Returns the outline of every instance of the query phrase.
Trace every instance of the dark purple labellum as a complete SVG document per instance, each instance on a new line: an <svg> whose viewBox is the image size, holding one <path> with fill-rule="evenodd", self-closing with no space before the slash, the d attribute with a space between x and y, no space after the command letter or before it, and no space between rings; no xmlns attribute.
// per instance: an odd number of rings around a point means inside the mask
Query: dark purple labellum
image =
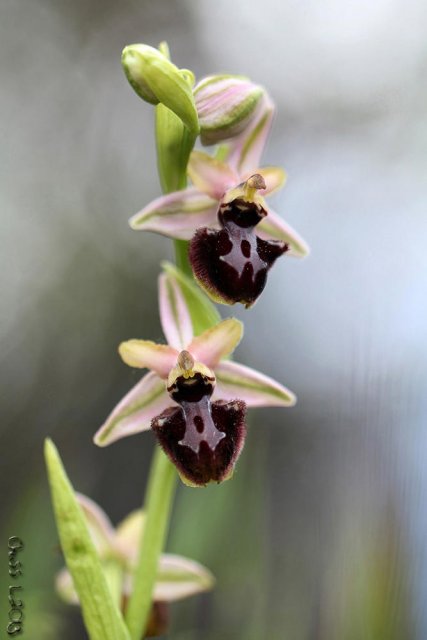
<svg viewBox="0 0 427 640"><path fill-rule="evenodd" d="M246 432L245 419L245 404L241 401L224 402L220 401L211 402L210 398L213 392L213 381L200 373L196 373L191 377L178 376L172 388L167 389L171 396L180 406L168 408L152 421L152 427L160 444L180 473L190 484L205 485L212 481L220 483L232 474L233 468L242 449Z"/></svg>
<svg viewBox="0 0 427 640"><path fill-rule="evenodd" d="M169 607L167 602L154 602L151 611L146 630L143 638L154 637L158 637L163 635L167 632L169 625Z"/></svg>
<svg viewBox="0 0 427 640"><path fill-rule="evenodd" d="M254 229L267 213L260 203L239 197L220 205L217 217L222 228L218 230L203 228L197 230L190 243L189 256L195 277L201 285L214 300L228 304L240 302L249 307L255 302L265 287L268 271L278 257L288 251L288 245L281 241L264 240L257 236Z"/></svg>

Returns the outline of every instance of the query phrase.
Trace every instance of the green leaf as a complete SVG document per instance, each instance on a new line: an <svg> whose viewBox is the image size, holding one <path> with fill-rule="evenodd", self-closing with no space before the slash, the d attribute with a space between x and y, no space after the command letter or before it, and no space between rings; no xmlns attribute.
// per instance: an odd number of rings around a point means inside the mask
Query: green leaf
<svg viewBox="0 0 427 640"><path fill-rule="evenodd" d="M167 275L175 278L182 291L191 314L191 318L193 326L193 331L196 336L221 321L220 315L217 309L207 297L200 289L193 280L188 277L179 269L170 263L163 261L162 266Z"/></svg>
<svg viewBox="0 0 427 640"><path fill-rule="evenodd" d="M129 635L120 612L112 596L102 569L101 562L89 533L87 525L82 511L66 473L57 450L51 440L47 439L45 443L45 457L56 521L62 548L68 568L72 576L75 588L81 605L83 618L90 640L129 640Z"/></svg>

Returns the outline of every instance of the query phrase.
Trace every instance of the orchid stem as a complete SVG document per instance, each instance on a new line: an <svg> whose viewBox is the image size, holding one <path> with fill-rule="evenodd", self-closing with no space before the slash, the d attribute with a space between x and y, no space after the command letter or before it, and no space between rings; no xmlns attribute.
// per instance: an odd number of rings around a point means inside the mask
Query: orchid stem
<svg viewBox="0 0 427 640"><path fill-rule="evenodd" d="M144 503L145 523L140 543L138 560L133 579L133 587L125 617L131 640L141 640L146 629L152 606L154 586L157 576L159 560L166 538L178 476L175 468L160 448L156 447L151 465ZM156 140L159 175L164 194L179 189L185 189L187 182L187 165L190 153L195 141L194 135L190 135L178 117L163 105L159 104L156 108ZM188 257L188 242L181 240L175 240L176 265L187 275L192 275Z"/></svg>
<svg viewBox="0 0 427 640"><path fill-rule="evenodd" d="M146 518L137 565L134 575L133 584L133 589L126 612L126 623L128 627L131 640L141 640L147 625L152 603L152 594L158 570L158 561L165 542L176 485L177 477L176 470L160 448L156 447L151 466L146 494L145 509Z"/></svg>
<svg viewBox="0 0 427 640"><path fill-rule="evenodd" d="M152 605L152 596L157 575L159 559L165 543L178 476L175 468L160 448L156 447L151 465L144 504L145 524L140 542L139 555L133 578L133 589L126 612L125 620L129 630L131 640L141 640L147 626ZM188 242L177 240L174 242L177 266L192 277L192 273L188 258Z"/></svg>
<svg viewBox="0 0 427 640"><path fill-rule="evenodd" d="M188 248L189 242L184 240L175 240L174 243L176 264L181 271L183 271L185 275L193 279L193 275L191 267L188 256Z"/></svg>

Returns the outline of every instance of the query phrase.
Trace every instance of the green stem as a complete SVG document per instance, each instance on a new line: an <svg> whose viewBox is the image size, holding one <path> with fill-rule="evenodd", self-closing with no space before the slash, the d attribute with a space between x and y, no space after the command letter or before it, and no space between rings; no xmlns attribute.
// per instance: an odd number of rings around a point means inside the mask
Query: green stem
<svg viewBox="0 0 427 640"><path fill-rule="evenodd" d="M177 478L176 470L160 448L156 448L152 462L146 495L145 510L146 517L137 566L134 575L133 589L126 612L126 621L130 634L131 640L141 640L146 627L151 609L152 593L158 570L158 560L165 542Z"/></svg>
<svg viewBox="0 0 427 640"><path fill-rule="evenodd" d="M193 275L191 267L188 256L188 250L189 242L184 240L175 240L174 242L175 256L176 264L186 275L192 279Z"/></svg>

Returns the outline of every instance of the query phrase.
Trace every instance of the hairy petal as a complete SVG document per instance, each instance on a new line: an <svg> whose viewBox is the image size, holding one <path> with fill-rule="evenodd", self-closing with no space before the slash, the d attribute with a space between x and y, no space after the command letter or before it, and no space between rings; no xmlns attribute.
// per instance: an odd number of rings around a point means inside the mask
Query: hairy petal
<svg viewBox="0 0 427 640"><path fill-rule="evenodd" d="M167 378L170 371L174 366L178 355L178 351L172 347L167 345L158 344L148 340L131 339L123 342L119 346L119 353L124 362L132 367L150 369L157 373L162 378Z"/></svg>
<svg viewBox="0 0 427 640"><path fill-rule="evenodd" d="M163 332L170 346L179 351L186 349L193 337L193 331L192 322L186 302L180 286L171 273L164 273L159 276L159 298L160 316Z"/></svg>
<svg viewBox="0 0 427 640"><path fill-rule="evenodd" d="M223 358L232 353L239 343L243 335L243 323L235 318L228 318L207 330L193 340L189 346L188 350L196 360L201 362L210 368L215 368L219 361Z"/></svg>
<svg viewBox="0 0 427 640"><path fill-rule="evenodd" d="M208 590L213 587L215 580L211 572L202 565L195 561L181 556L170 554L163 554L160 559L158 573L154 593L154 601L173 601L188 597Z"/></svg>
<svg viewBox="0 0 427 640"><path fill-rule="evenodd" d="M310 252L309 246L297 232L276 213L268 208L268 215L261 221L257 227L257 233L261 238L279 240L286 242L290 246L287 254L296 257L306 257Z"/></svg>
<svg viewBox="0 0 427 640"><path fill-rule="evenodd" d="M227 401L237 399L244 401L248 407L275 406L291 406L295 404L296 398L294 394L288 389L269 377L250 368L234 362L226 361L219 364L215 370L217 383L213 397Z"/></svg>
<svg viewBox="0 0 427 640"><path fill-rule="evenodd" d="M139 381L114 409L104 424L95 435L94 442L99 446L106 446L119 439L150 429L152 419L168 407L174 404L166 392L165 383L154 372L149 372Z"/></svg>
<svg viewBox="0 0 427 640"><path fill-rule="evenodd" d="M196 151L191 152L188 168L188 173L195 187L212 198L220 200L226 191L240 182L238 174L230 167L225 163L220 161L204 152Z"/></svg>
<svg viewBox="0 0 427 640"><path fill-rule="evenodd" d="M187 240L191 239L195 229L201 226L213 226L216 222L217 202L205 194L194 188L189 188L184 190L173 192L167 195L157 198L130 219L129 224L133 229L156 232L168 237Z"/></svg>

